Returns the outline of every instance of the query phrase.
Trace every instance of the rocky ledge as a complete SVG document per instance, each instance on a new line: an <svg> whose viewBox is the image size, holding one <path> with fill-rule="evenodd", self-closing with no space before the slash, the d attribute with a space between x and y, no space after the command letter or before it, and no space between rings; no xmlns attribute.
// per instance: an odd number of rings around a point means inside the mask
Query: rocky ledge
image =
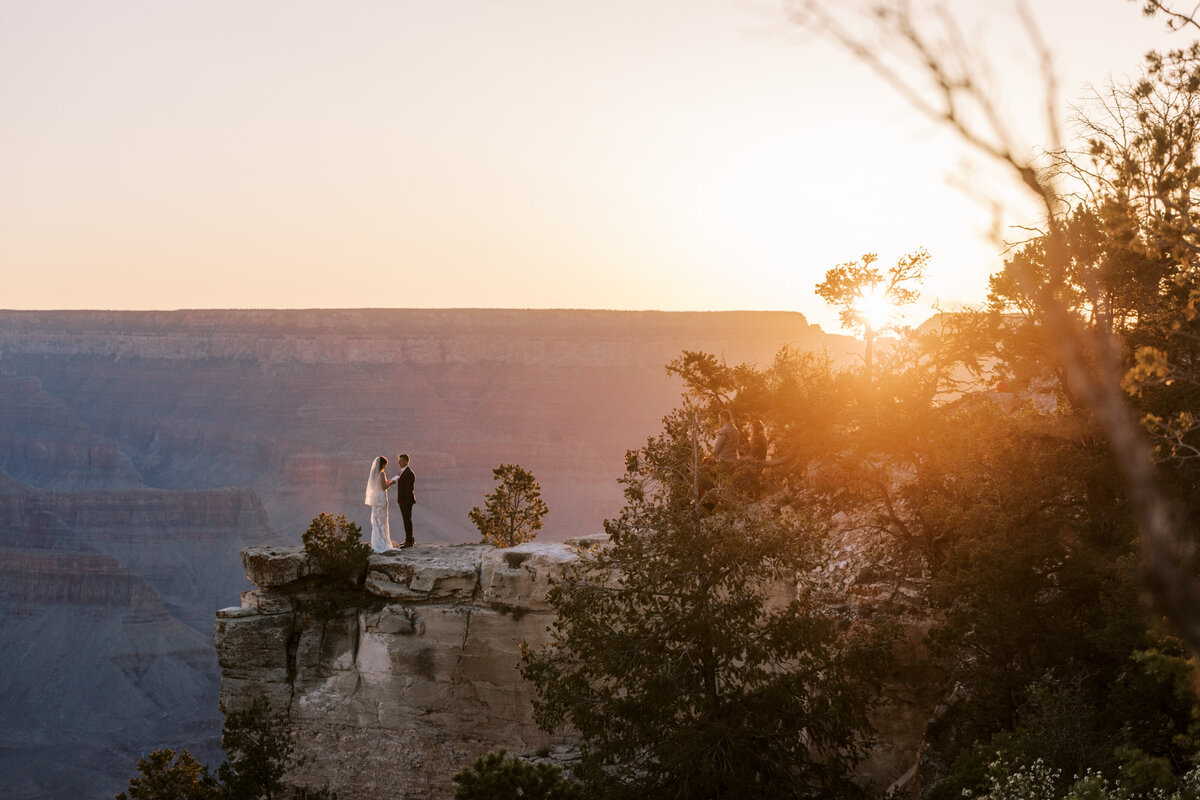
<svg viewBox="0 0 1200 800"><path fill-rule="evenodd" d="M243 709L260 695L287 716L302 761L287 780L311 787L327 786L343 798L446 798L453 795L452 775L477 756L502 747L516 753L567 753L572 742L543 734L532 721L532 687L521 678L517 665L521 640L534 645L547 641L552 612L546 598L551 578L588 548L604 545L603 536L552 543L528 543L504 550L484 545L422 545L370 557L364 601L357 610L320 609L320 576L301 548L259 547L242 551L247 578L260 588L244 593L241 606L218 611L214 636L222 674L221 705L226 713Z"/></svg>
<svg viewBox="0 0 1200 800"><path fill-rule="evenodd" d="M326 582L300 548L256 547L241 552L247 577L260 588L243 594L241 607L219 610L214 629L221 673L221 707L225 713L243 709L261 695L287 717L303 762L285 779L310 788L330 787L342 800L372 800L386 797L439 800L453 796L452 775L481 754L502 748L517 754L569 758L575 744L569 737L545 735L533 722L531 685L522 679L518 667L520 641L536 646L546 642L554 614L546 599L552 579L589 549L604 546L608 537L600 536L498 549L484 545L422 545L370 557L364 592L331 606ZM893 672L886 680L880 706L871 717L878 743L857 771L856 780L876 794L913 790L925 732L941 696L939 673L923 646L930 620L901 613ZM851 619L856 598L896 587L849 584L842 588L847 607L829 609Z"/></svg>

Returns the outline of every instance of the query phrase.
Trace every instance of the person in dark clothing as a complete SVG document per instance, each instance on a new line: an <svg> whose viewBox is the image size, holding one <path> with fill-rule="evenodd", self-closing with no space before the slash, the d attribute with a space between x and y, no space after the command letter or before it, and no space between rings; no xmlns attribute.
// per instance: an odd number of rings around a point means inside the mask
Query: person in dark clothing
<svg viewBox="0 0 1200 800"><path fill-rule="evenodd" d="M749 452L750 458L757 462L761 463L766 461L769 441L765 433L764 425L761 420L754 420L751 424L751 432L749 442Z"/></svg>
<svg viewBox="0 0 1200 800"><path fill-rule="evenodd" d="M413 547L414 541L412 514L412 510L415 503L415 474L409 466L410 458L408 454L398 454L397 459L400 472L390 483L397 483L397 501L401 512L405 534L405 541L399 547Z"/></svg>

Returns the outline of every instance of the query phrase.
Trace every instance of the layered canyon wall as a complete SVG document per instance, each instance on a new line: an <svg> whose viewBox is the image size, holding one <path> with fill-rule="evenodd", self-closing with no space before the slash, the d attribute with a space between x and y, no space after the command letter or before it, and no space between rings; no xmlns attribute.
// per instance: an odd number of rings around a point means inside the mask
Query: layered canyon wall
<svg viewBox="0 0 1200 800"><path fill-rule="evenodd" d="M409 451L419 478L417 520L426 541L462 541L475 536L465 514L491 486L491 469L503 462L518 462L538 476L551 510L544 536L559 538L591 532L621 504L616 482L625 448L637 446L678 399L679 386L664 373L664 365L686 349L710 351L730 360L767 363L782 345L842 354L853 346L845 337L827 337L798 314L758 312L689 313L545 311L325 311L101 312L0 312L0 375L14 384L0 391L15 415L41 404L44 421L0 423L0 465L15 479L53 488L112 484L181 489L247 486L257 492L275 528L295 537L320 510L346 514L364 524L368 518L359 499L372 457Z"/></svg>
<svg viewBox="0 0 1200 800"><path fill-rule="evenodd" d="M360 498L371 458L410 451L417 476L417 542L466 542L478 539L465 514L492 487L492 467L517 462L536 474L550 509L542 541L599 533L602 519L618 512L623 453L657 431L660 418L677 403L679 388L662 367L685 349L710 351L731 361L768 362L781 345L842 356L854 347L845 337L828 337L797 314L445 310L303 310L299 311L0 312L0 643L11 656L0 662L0 693L13 700L0 708L0 798L47 800L110 795L123 788L139 755L160 747L188 747L203 760L219 761L218 666L211 642L211 617L247 588L237 553L246 546L294 543L317 512L343 513L366 528L369 516Z"/></svg>

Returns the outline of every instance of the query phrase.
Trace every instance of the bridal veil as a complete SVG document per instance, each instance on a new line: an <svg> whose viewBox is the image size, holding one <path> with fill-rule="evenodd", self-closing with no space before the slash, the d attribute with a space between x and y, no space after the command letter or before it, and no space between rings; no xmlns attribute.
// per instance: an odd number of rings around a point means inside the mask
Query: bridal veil
<svg viewBox="0 0 1200 800"><path fill-rule="evenodd" d="M371 465L365 491L364 503L369 506L378 504L381 498L385 504L386 501L380 475L382 469L383 457L376 457Z"/></svg>

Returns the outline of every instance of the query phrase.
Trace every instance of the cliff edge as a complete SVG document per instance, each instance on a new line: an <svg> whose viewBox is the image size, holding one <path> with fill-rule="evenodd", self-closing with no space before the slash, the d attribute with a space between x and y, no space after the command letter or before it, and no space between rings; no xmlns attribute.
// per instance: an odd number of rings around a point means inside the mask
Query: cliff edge
<svg viewBox="0 0 1200 800"><path fill-rule="evenodd" d="M302 762L286 779L300 785L327 786L343 798L397 797L438 799L453 796L452 775L480 755L502 747L517 753L568 752L570 739L544 735L532 721L532 686L523 680L517 668L521 639L535 645L547 641L552 611L546 600L550 579L588 547L602 546L605 536L554 543L528 543L504 550L485 545L423 545L370 557L366 581L367 601L364 608L320 614L313 567L301 548L255 547L241 553L248 578L260 588L244 593L241 606L218 611L214 636L222 673L221 704L224 713L244 709L259 695L287 716Z"/></svg>
<svg viewBox="0 0 1200 800"><path fill-rule="evenodd" d="M409 800L442 800L453 796L452 775L480 755L502 748L517 754L569 757L575 742L567 735L548 736L535 725L532 709L533 688L518 672L520 641L536 646L548 641L554 613L546 598L552 580L590 549L605 546L606 535L550 543L530 542L506 550L480 544L427 544L371 557L359 608L322 606L322 579L300 547L252 547L241 552L248 579L260 588L244 593L241 606L219 610L215 624L216 647L221 670L221 708L226 714L246 708L260 695L287 718L302 761L284 780L311 788L328 787L345 800L400 796ZM873 792L911 793L924 735L941 697L936 673L923 644L929 620L909 616L896 639L894 672L885 680L881 706L871 715L878 742L858 769L856 780ZM852 586L847 599L896 587Z"/></svg>

